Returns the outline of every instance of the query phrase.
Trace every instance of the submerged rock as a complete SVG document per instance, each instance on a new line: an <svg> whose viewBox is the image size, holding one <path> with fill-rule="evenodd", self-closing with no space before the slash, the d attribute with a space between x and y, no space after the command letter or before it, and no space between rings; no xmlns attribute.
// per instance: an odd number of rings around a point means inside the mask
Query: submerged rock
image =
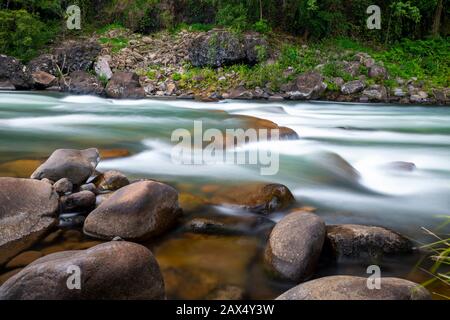
<svg viewBox="0 0 450 320"><path fill-rule="evenodd" d="M46 178L55 181L65 178L69 179L74 185L81 185L92 175L100 159L98 150L94 148L84 150L66 149L59 149L53 152L46 162L39 166L31 176L31 178L40 180Z"/></svg>
<svg viewBox="0 0 450 320"><path fill-rule="evenodd" d="M155 236L160 235L173 225L181 211L178 205L178 194L176 190L169 186L158 182L150 181L140 181L122 188L115 192L98 207L94 211L90 213L85 222L84 229L85 234L97 238L110 240L117 236L126 240L139 241L143 241Z"/></svg>
<svg viewBox="0 0 450 320"><path fill-rule="evenodd" d="M235 207L257 213L267 214L284 209L291 205L295 200L289 189L285 185L277 184L254 183L252 184L246 184L235 186L224 187L219 190L210 201L214 204Z"/></svg>
<svg viewBox="0 0 450 320"><path fill-rule="evenodd" d="M395 254L411 252L413 246L410 240L393 231L380 227L357 225L337 225L333 226L327 226L327 241L330 245L335 256L338 257L361 257L378 258L385 254Z"/></svg>
<svg viewBox="0 0 450 320"><path fill-rule="evenodd" d="M275 226L270 235L265 251L264 259L267 267L276 276L285 279L297 282L307 280L313 273L320 256L325 239L326 229L324 221L318 216L314 214L305 212L295 212L286 216L279 222Z"/></svg>
<svg viewBox="0 0 450 320"><path fill-rule="evenodd" d="M27 179L5 178L0 178L0 253L0 266L20 252L28 248L43 237L57 222L58 196L53 190L51 185L47 183L39 181Z"/></svg>
<svg viewBox="0 0 450 320"><path fill-rule="evenodd" d="M136 73L126 72L116 72L112 77L108 83L106 87L106 93L108 97L118 99L126 99L124 98L134 99L145 98L146 94L144 88L140 85L139 81L139 77Z"/></svg>
<svg viewBox="0 0 450 320"><path fill-rule="evenodd" d="M65 251L48 255L35 261L5 282L0 288L0 299L5 300L88 300L121 299L144 299L148 300L165 298L164 283L158 264L153 255L147 248L137 244L121 241L115 241L98 245L87 250ZM80 290L75 289L71 290L67 284L74 284L70 277L75 271L79 267L81 277Z"/></svg>
<svg viewBox="0 0 450 320"><path fill-rule="evenodd" d="M310 281L299 285L286 292L277 298L277 300L427 300L431 299L430 293L426 289L415 283L407 280L396 278L381 278L381 289L369 289L367 284L368 280L367 278L351 276L331 276Z"/></svg>

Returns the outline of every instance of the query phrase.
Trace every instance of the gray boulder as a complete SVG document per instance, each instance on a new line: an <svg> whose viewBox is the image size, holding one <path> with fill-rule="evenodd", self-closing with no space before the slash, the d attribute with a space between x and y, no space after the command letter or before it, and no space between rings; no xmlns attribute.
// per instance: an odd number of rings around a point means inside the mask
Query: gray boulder
<svg viewBox="0 0 450 320"><path fill-rule="evenodd" d="M59 72L56 59L54 55L50 54L43 54L33 59L29 62L27 66L28 70L32 73L39 72L44 72L54 76L59 76Z"/></svg>
<svg viewBox="0 0 450 320"><path fill-rule="evenodd" d="M380 289L369 289L367 284L368 279L363 277L347 276L331 276L310 281L299 285L280 295L276 300L427 300L431 299L430 293L426 289L415 283L407 280L396 278L381 278L381 285Z"/></svg>
<svg viewBox="0 0 450 320"><path fill-rule="evenodd" d="M40 181L28 179L4 178L0 178L0 253L0 265L1 265L45 236L46 232L57 223L58 197L50 184Z"/></svg>
<svg viewBox="0 0 450 320"><path fill-rule="evenodd" d="M108 97L118 99L122 99L126 98L133 99L138 99L143 98L146 96L144 88L141 85L139 81L139 77L136 73L126 72L116 72L112 77L108 83L106 87L106 93Z"/></svg>
<svg viewBox="0 0 450 320"><path fill-rule="evenodd" d="M119 189L97 207L87 218L84 225L84 233L90 236L97 238L110 240L117 236L123 239L133 241L144 241L152 237L160 235L173 225L181 212L178 205L178 192L170 186L154 181L140 181Z"/></svg>
<svg viewBox="0 0 450 320"><path fill-rule="evenodd" d="M351 81L344 84L341 88L341 92L344 94L352 94L360 92L363 90L364 90L365 86L364 82L360 80L354 80L356 81Z"/></svg>
<svg viewBox="0 0 450 320"><path fill-rule="evenodd" d="M287 93L290 99L295 100L305 100L318 99L325 91L327 87L322 76L316 72L309 72L299 76L293 85Z"/></svg>
<svg viewBox="0 0 450 320"><path fill-rule="evenodd" d="M368 74L370 78L386 79L388 78L388 74L386 68L383 67L375 64L369 68L369 70Z"/></svg>
<svg viewBox="0 0 450 320"><path fill-rule="evenodd" d="M33 82L31 75L26 68L20 61L12 57L4 55L0 55L0 83L9 83L9 86L13 85L15 89L28 89L32 88Z"/></svg>
<svg viewBox="0 0 450 320"><path fill-rule="evenodd" d="M240 63L254 64L260 61L261 56L261 52L267 50L267 42L262 36L257 33L249 33L239 36L229 31L223 30L213 30L206 33L202 33L192 40L189 50L189 58L192 65L198 67L206 67L204 66L217 67Z"/></svg>
<svg viewBox="0 0 450 320"><path fill-rule="evenodd" d="M395 232L385 228L372 226L354 225L336 225L332 226L327 226L327 243L329 243L335 256L338 257L345 257L378 258L386 254L394 254L407 253L412 251L413 246L410 240Z"/></svg>
<svg viewBox="0 0 450 320"><path fill-rule="evenodd" d="M371 85L361 93L365 96L371 101L379 102L388 100L387 99L387 91L385 87L381 85Z"/></svg>
<svg viewBox="0 0 450 320"><path fill-rule="evenodd" d="M277 223L270 235L265 251L264 259L267 267L274 275L283 279L300 282L306 280L312 276L321 253L325 239L326 229L324 221L315 214L304 212L294 212L284 217L281 221Z"/></svg>
<svg viewBox="0 0 450 320"><path fill-rule="evenodd" d="M94 66L94 69L98 77L102 77L108 80L110 80L113 74L110 67L109 62L109 60L112 58L108 56L99 56Z"/></svg>
<svg viewBox="0 0 450 320"><path fill-rule="evenodd" d="M68 85L64 87L64 91L71 92L69 93L80 95L103 95L104 91L104 84L93 75L85 71L73 71L69 76L69 81L66 81Z"/></svg>
<svg viewBox="0 0 450 320"><path fill-rule="evenodd" d="M31 176L31 178L40 180L46 178L53 181L57 181L63 178L69 179L73 184L78 186L81 185L93 174L96 167L100 160L100 158L98 150L94 148L84 150L66 149L59 149L53 152L51 156L39 167L36 170Z"/></svg>
<svg viewBox="0 0 450 320"><path fill-rule="evenodd" d="M55 49L53 53L56 64L60 67L62 72L67 73L71 73L75 71L87 71L92 69L94 63L101 50L101 46L97 42L93 41L80 41L68 40L70 41L65 41L62 45Z"/></svg>
<svg viewBox="0 0 450 320"><path fill-rule="evenodd" d="M0 288L0 300L125 300L132 299L159 300L165 298L164 281L158 264L152 253L145 247L134 243L119 241L115 241L101 244L86 250L66 251L51 254L35 261L5 282ZM80 272L80 289L69 289L68 284L77 284L70 278L77 268Z"/></svg>

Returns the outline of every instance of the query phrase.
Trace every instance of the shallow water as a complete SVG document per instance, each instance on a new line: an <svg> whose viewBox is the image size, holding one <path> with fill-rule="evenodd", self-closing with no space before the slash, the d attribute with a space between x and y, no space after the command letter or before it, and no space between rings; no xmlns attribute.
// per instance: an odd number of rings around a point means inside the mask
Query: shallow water
<svg viewBox="0 0 450 320"><path fill-rule="evenodd" d="M328 224L353 223L385 226L402 233L419 243L429 241L422 227L435 230L442 221L441 215L450 215L450 108L436 107L410 107L325 103L268 103L242 102L202 103L191 101L170 101L152 100L126 101L108 100L95 97L0 93L0 175L25 177L56 148L74 148L127 149L129 156L101 161L98 170L117 169L134 178L151 178L161 180L173 185L186 195L190 204L196 199L212 197L216 189L224 185L239 185L246 182L265 181L286 184L294 193L298 206L311 206ZM187 209L185 220L198 216L229 220L231 226L243 232L230 236L196 235L184 232L181 227L154 243L149 243L161 264L167 285L169 298L208 298L217 288L242 287L246 297L270 299L292 285L272 280L263 270L261 256L268 230L285 212L275 213L255 223L245 223L255 215L217 206L200 205ZM233 165L224 163L208 166L190 166L173 164L171 153L174 144L170 139L173 131L181 127L193 131L194 120L202 120L204 128L239 128L252 126L242 115L266 119L295 130L301 139L276 142L263 142L241 146L240 153L256 148L279 153L280 169L275 176L261 176L259 166ZM383 276L399 276L418 281L427 279L426 273L414 268L420 257L412 256L386 260L382 265ZM318 274L364 274L368 265L343 262L336 265L322 265ZM67 239L51 244L38 244L39 251L51 247L47 252L67 249ZM342 157L359 172L359 179L343 168L335 155ZM410 171L388 165L396 161L413 162L417 169ZM186 281L185 289L180 289L179 281ZM437 292L445 292L444 288L437 287Z"/></svg>

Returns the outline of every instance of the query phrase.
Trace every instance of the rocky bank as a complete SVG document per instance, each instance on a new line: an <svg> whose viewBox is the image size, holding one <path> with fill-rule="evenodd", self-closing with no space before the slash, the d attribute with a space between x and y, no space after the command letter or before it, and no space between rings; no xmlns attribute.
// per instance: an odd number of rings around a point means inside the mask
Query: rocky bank
<svg viewBox="0 0 450 320"><path fill-rule="evenodd" d="M275 91L269 82L264 86L255 86L239 77L235 71L226 71L225 67L232 65L274 64L280 54L279 42L274 42L255 32L250 32L239 35L223 29L216 29L206 32L194 32L182 31L174 35L164 32L147 36L132 33L126 29L116 29L101 35L94 34L91 38L66 41L31 61L25 67L19 60L0 54L0 90L42 90L59 91L75 94L97 95L118 99L138 99L148 97L194 99L205 101L216 101L222 99L255 99L276 101L289 100L323 100L343 102L375 102L406 104L433 104L450 105L450 88L426 88L423 81L414 78L408 79L392 78L383 64L364 52L359 52L350 58L343 58L338 63L340 69L353 80L346 81L341 77L325 77L323 70L326 60L311 70L293 77L294 69L288 66L281 76L289 79ZM215 72L213 79L206 79L204 75L198 74L186 79L192 66ZM389 88L381 83L387 79L396 85ZM127 39L124 45L116 46L115 39Z"/></svg>

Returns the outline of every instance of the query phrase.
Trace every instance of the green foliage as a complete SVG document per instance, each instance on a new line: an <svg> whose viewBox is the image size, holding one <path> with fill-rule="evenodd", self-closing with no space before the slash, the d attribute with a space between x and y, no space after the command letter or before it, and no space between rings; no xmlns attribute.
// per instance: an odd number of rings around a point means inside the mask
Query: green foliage
<svg viewBox="0 0 450 320"><path fill-rule="evenodd" d="M267 20L259 20L253 24L252 29L257 32L264 34L268 33L272 31L272 29L269 24Z"/></svg>
<svg viewBox="0 0 450 320"><path fill-rule="evenodd" d="M229 4L218 10L216 17L216 22L218 25L228 27L238 32L243 31L248 29L248 12L246 7L241 3L237 4Z"/></svg>
<svg viewBox="0 0 450 320"><path fill-rule="evenodd" d="M439 236L434 232L425 229L426 232L433 237L436 241L433 242L422 247L422 248L430 251L432 255L429 258L433 263L432 267L427 270L422 270L432 277L429 280L422 283L422 286L427 287L431 286L437 282L440 282L448 286L450 285L450 274L449 270L450 264L450 239L447 234L446 237ZM437 229L441 229L450 224L450 217L443 217L446 221ZM441 295L441 297L450 300L450 296ZM418 265L419 265L424 261L420 261Z"/></svg>
<svg viewBox="0 0 450 320"><path fill-rule="evenodd" d="M180 31L184 30L192 32L205 32L209 31L213 29L214 25L210 24L197 23L189 24L183 22L174 27L169 30L170 32L175 34L180 32Z"/></svg>
<svg viewBox="0 0 450 320"><path fill-rule="evenodd" d="M39 19L38 15L29 13L25 10L21 9L22 10L0 10L0 52L16 57L25 61L29 60L34 57L37 53L56 33L56 27L52 25L47 25Z"/></svg>
<svg viewBox="0 0 450 320"><path fill-rule="evenodd" d="M124 48L126 48L128 45L128 39L127 39L123 37L109 38L103 37L99 39L99 41L100 43L109 45L112 49L112 52L117 52Z"/></svg>
<svg viewBox="0 0 450 320"><path fill-rule="evenodd" d="M432 85L446 87L450 86L450 43L449 39L418 40L414 41L405 39L401 42L384 51L373 53L374 58L383 61L392 77L400 77L406 79L414 77L421 79L428 79Z"/></svg>

